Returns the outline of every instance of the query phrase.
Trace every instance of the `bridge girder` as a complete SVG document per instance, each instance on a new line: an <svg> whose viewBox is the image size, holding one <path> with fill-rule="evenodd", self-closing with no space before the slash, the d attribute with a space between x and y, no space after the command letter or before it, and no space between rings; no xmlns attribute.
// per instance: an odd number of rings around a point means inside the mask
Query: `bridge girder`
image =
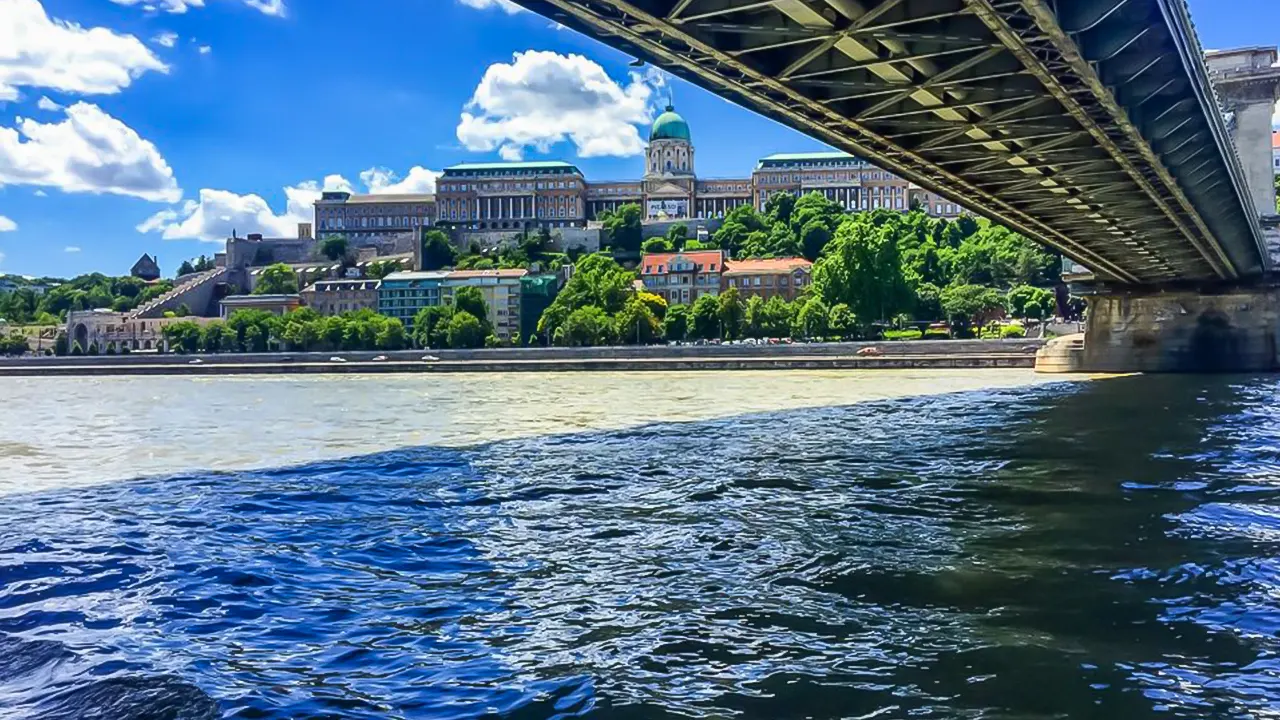
<svg viewBox="0 0 1280 720"><path fill-rule="evenodd" d="M867 160L1062 252L1107 280L1136 284L1233 279L1261 274L1269 263L1233 148L1227 140L1194 38L1178 31L1190 25L1181 0L1091 0L1056 12L1043 0L515 0L522 5L756 111Z"/></svg>

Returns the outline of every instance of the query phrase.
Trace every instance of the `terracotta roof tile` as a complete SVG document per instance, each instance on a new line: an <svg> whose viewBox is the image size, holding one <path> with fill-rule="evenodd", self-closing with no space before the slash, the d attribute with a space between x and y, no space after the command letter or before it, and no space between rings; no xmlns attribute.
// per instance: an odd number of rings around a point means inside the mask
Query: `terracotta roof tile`
<svg viewBox="0 0 1280 720"><path fill-rule="evenodd" d="M726 263L725 274L775 273L788 272L800 269L810 269L813 263L802 257L754 259L731 260Z"/></svg>
<svg viewBox="0 0 1280 720"><path fill-rule="evenodd" d="M723 252L719 250L701 250L677 253L653 253L644 255L641 263L643 275L660 274L667 273L673 259L679 257L687 259L691 262L702 267L702 272L722 272L724 264ZM657 269L661 267L661 272Z"/></svg>

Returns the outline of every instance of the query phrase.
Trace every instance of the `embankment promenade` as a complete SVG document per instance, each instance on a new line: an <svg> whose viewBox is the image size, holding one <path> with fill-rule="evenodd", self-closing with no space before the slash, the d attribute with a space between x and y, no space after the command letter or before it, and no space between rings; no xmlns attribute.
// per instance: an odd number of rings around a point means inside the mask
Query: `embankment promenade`
<svg viewBox="0 0 1280 720"><path fill-rule="evenodd" d="M108 356L0 358L0 376L216 375L259 374L354 374L484 372L776 370L1034 368L1036 350L1044 344L1042 339L1015 340L964 340L758 345L627 346L591 348L538 348L455 350L414 350L387 352L335 352L187 355L144 353Z"/></svg>

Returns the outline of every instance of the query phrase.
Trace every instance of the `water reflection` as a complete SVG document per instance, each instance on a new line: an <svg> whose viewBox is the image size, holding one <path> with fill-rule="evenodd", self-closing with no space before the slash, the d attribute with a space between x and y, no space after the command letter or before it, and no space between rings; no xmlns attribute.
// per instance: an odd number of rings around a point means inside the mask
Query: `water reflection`
<svg viewBox="0 0 1280 720"><path fill-rule="evenodd" d="M34 718L90 687L170 688L144 694L199 718L213 700L228 717L662 717L1255 718L1277 712L1275 634L1280 625L1274 551L1277 423L1274 379L1146 377L945 394L608 431L533 437L453 449L426 447L271 470L210 473L9 497L0 511L0 634L37 643L8 655L28 659L0 668L0 710ZM124 706L118 717L147 717Z"/></svg>

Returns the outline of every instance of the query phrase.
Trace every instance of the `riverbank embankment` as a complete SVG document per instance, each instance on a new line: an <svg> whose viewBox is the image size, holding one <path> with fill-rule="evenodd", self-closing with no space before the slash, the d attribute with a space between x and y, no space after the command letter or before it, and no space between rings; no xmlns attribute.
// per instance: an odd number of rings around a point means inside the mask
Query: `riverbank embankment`
<svg viewBox="0 0 1280 720"><path fill-rule="evenodd" d="M516 348L464 350L421 350L386 352L290 353L238 353L207 355L182 355L147 353L107 356L0 358L0 376L201 375L270 374L350 374L492 372L763 370L1032 368L1036 351L1044 342L1040 340L945 341L877 342L753 345L626 346L597 348Z"/></svg>

